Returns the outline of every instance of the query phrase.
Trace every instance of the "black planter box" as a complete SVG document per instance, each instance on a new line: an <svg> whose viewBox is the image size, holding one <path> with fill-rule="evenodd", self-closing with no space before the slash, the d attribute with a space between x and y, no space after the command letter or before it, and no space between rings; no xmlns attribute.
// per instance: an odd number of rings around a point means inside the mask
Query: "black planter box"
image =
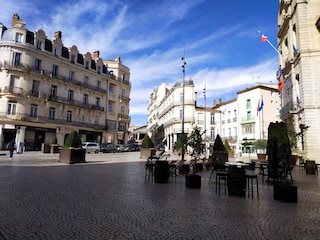
<svg viewBox="0 0 320 240"><path fill-rule="evenodd" d="M239 168L232 168L232 166L229 170L228 179L227 177L228 194L230 195L244 197L246 192L246 186L245 169Z"/></svg>
<svg viewBox="0 0 320 240"><path fill-rule="evenodd" d="M187 188L191 188L196 189L201 188L201 176L196 174L188 174L186 175L186 179L185 183Z"/></svg>
<svg viewBox="0 0 320 240"><path fill-rule="evenodd" d="M279 201L286 202L297 202L297 187L289 184L280 183L278 184L274 184L274 199Z"/></svg>
<svg viewBox="0 0 320 240"><path fill-rule="evenodd" d="M170 174L170 170L169 163L166 161L156 161L154 171L154 179L155 183L168 183L169 178Z"/></svg>

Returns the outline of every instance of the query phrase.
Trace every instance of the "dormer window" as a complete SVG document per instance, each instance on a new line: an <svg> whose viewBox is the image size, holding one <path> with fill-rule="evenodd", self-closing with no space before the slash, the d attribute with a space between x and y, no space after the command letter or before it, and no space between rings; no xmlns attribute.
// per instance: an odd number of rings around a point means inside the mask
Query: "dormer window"
<svg viewBox="0 0 320 240"><path fill-rule="evenodd" d="M89 61L85 61L85 68L88 69L89 69Z"/></svg>
<svg viewBox="0 0 320 240"><path fill-rule="evenodd" d="M60 54L59 49L57 48L54 49L54 54L55 56L59 56Z"/></svg>
<svg viewBox="0 0 320 240"><path fill-rule="evenodd" d="M42 42L38 40L36 42L36 48L40 50L42 49Z"/></svg>
<svg viewBox="0 0 320 240"><path fill-rule="evenodd" d="M97 71L98 74L101 74L101 66L98 66Z"/></svg>
<svg viewBox="0 0 320 240"><path fill-rule="evenodd" d="M21 43L22 43L23 38L23 34L19 33L16 33L15 41Z"/></svg>
<svg viewBox="0 0 320 240"><path fill-rule="evenodd" d="M74 65L75 61L75 55L71 55L71 63L73 63Z"/></svg>

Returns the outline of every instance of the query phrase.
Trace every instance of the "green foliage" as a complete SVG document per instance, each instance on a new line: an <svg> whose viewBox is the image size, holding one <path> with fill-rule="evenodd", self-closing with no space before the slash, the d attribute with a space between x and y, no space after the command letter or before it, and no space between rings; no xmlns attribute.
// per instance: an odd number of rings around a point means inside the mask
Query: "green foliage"
<svg viewBox="0 0 320 240"><path fill-rule="evenodd" d="M194 154L197 156L203 153L204 153L205 149L205 144L204 146L202 136L204 133L205 132L201 133L200 128L199 128L196 126L193 130L189 137L187 139L187 145L193 148Z"/></svg>
<svg viewBox="0 0 320 240"><path fill-rule="evenodd" d="M185 151L187 144L187 135L185 134L183 134L179 136L175 145L175 146L177 150L184 149Z"/></svg>
<svg viewBox="0 0 320 240"><path fill-rule="evenodd" d="M254 144L254 148L257 149L266 149L267 147L267 140L265 139L259 139L255 141Z"/></svg>
<svg viewBox="0 0 320 240"><path fill-rule="evenodd" d="M219 135L220 134L218 134L215 140L213 147L213 151L216 152L226 152L226 150L221 138Z"/></svg>
<svg viewBox="0 0 320 240"><path fill-rule="evenodd" d="M52 138L51 143L52 145L56 145L57 143L57 137L56 136Z"/></svg>
<svg viewBox="0 0 320 240"><path fill-rule="evenodd" d="M231 152L232 150L232 149L229 144L227 140L227 138L224 143L225 150L228 152Z"/></svg>
<svg viewBox="0 0 320 240"><path fill-rule="evenodd" d="M81 140L80 136L77 131L74 131L70 133L66 139L65 143L63 147L64 148L81 148Z"/></svg>
<svg viewBox="0 0 320 240"><path fill-rule="evenodd" d="M140 147L143 148L154 148L154 145L152 141L148 135L147 133L144 137L142 144Z"/></svg>

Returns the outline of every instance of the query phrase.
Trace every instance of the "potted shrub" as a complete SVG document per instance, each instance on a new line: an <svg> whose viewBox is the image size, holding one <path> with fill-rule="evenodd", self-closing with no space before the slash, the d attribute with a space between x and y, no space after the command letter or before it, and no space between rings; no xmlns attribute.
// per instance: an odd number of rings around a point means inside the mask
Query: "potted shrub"
<svg viewBox="0 0 320 240"><path fill-rule="evenodd" d="M144 137L143 141L140 147L140 158L148 159L150 157L155 156L156 152L154 145L148 134L147 133Z"/></svg>
<svg viewBox="0 0 320 240"><path fill-rule="evenodd" d="M185 134L181 134L178 138L174 145L175 145L175 148L178 152L179 157L182 153L183 150L184 154L185 154L187 147L187 140L188 142L187 135ZM179 173L184 174L186 174L190 172L190 168L189 164L185 163L185 160L181 160L178 164L178 167Z"/></svg>
<svg viewBox="0 0 320 240"><path fill-rule="evenodd" d="M292 182L287 180L287 169L289 165L291 153L291 149L288 134L287 125L282 122L275 122L277 123L270 122L268 129L268 133L267 152L269 165L268 166L268 179L269 177L273 178L274 194L274 199L284 202L297 202L297 187L292 184ZM283 174L282 179L278 180L280 179L282 173L278 169L282 169Z"/></svg>
<svg viewBox="0 0 320 240"><path fill-rule="evenodd" d="M61 146L59 145L57 141L57 137L56 136L52 139L51 144L51 153L59 153L60 149Z"/></svg>
<svg viewBox="0 0 320 240"><path fill-rule="evenodd" d="M254 142L254 147L256 151L258 160L266 160L266 156L267 140L263 139L259 139Z"/></svg>
<svg viewBox="0 0 320 240"><path fill-rule="evenodd" d="M59 155L59 162L68 163L84 163L85 161L85 156L86 150L82 148L81 147L81 139L78 133L79 132L74 131L70 133L66 139L65 143L60 150Z"/></svg>
<svg viewBox="0 0 320 240"><path fill-rule="evenodd" d="M201 176L197 174L196 173L199 168L199 163L202 167L204 165L203 164L200 159L201 155L205 152L205 146L203 143L202 134L203 136L204 132L201 133L200 128L196 127L195 127L188 138L187 139L187 146L189 146L193 149L192 160L192 171L191 173L186 175L186 187L191 188L201 188Z"/></svg>
<svg viewBox="0 0 320 240"><path fill-rule="evenodd" d="M304 169L305 167L306 174L315 174L317 170L317 166L315 161L310 160L306 160L304 164Z"/></svg>
<svg viewBox="0 0 320 240"><path fill-rule="evenodd" d="M234 158L234 151L230 146L228 140L227 142L227 138L224 143L225 150L228 152L228 158Z"/></svg>
<svg viewBox="0 0 320 240"><path fill-rule="evenodd" d="M221 138L218 133L215 139L214 146L213 144L212 152L214 159L219 159L220 162L224 164L224 163L228 161L228 153L225 148Z"/></svg>

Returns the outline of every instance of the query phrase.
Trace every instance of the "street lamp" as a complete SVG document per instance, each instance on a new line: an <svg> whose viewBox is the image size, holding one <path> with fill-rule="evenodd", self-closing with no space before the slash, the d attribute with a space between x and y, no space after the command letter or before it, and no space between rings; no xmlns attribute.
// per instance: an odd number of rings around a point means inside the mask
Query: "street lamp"
<svg viewBox="0 0 320 240"><path fill-rule="evenodd" d="M204 138L205 144L205 160L207 157L207 136L206 129L207 131L206 124L206 83L205 81L205 86L203 90L204 98L204 128L205 140Z"/></svg>
<svg viewBox="0 0 320 240"><path fill-rule="evenodd" d="M185 105L184 107L185 103L185 65L186 67L185 57L182 57L182 62L183 62L182 66L183 78L183 83L181 84L183 84L182 88L183 86L182 99L182 137L183 141L184 141L185 137L184 139L184 111ZM182 159L181 157L182 163L184 160L185 149L185 145L184 142L183 142L182 153L181 155Z"/></svg>

